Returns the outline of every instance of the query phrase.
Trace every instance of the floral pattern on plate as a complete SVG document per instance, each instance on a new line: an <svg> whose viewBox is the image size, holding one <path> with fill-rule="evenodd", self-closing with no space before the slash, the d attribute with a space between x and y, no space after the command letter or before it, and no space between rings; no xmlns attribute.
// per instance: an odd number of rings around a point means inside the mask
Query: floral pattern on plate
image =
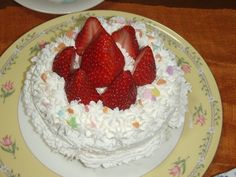
<svg viewBox="0 0 236 177"><path fill-rule="evenodd" d="M19 177L22 176L18 173L15 173L12 169L5 165L1 159L0 160L0 175L2 173L6 175L8 177Z"/></svg>
<svg viewBox="0 0 236 177"><path fill-rule="evenodd" d="M19 148L17 146L15 141L12 141L12 140L11 136L7 135L5 136L4 136L0 142L0 146L2 150L11 154L15 157L13 158L16 158L15 154L18 149L19 151Z"/></svg>
<svg viewBox="0 0 236 177"><path fill-rule="evenodd" d="M2 98L3 102L4 104L5 102L7 97L11 96L15 91L14 86L14 82L13 82L9 80L10 81L6 81L3 85L2 83L0 98Z"/></svg>

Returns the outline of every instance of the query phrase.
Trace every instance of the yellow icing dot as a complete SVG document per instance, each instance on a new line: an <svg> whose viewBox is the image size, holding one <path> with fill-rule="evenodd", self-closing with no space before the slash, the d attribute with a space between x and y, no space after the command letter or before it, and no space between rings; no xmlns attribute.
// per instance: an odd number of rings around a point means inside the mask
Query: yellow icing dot
<svg viewBox="0 0 236 177"><path fill-rule="evenodd" d="M135 128L139 128L140 127L140 123L138 121L134 121L133 123L132 121L132 126Z"/></svg>
<svg viewBox="0 0 236 177"><path fill-rule="evenodd" d="M55 49L55 51L59 52L63 50L66 46L64 43L60 43Z"/></svg>
<svg viewBox="0 0 236 177"><path fill-rule="evenodd" d="M160 79L157 81L157 85L161 85L166 84L166 80L162 79Z"/></svg>
<svg viewBox="0 0 236 177"><path fill-rule="evenodd" d="M108 113L109 109L109 108L105 106L103 109L104 114L105 113Z"/></svg>
<svg viewBox="0 0 236 177"><path fill-rule="evenodd" d="M68 31L66 34L67 37L72 38L73 34L73 31Z"/></svg>
<svg viewBox="0 0 236 177"><path fill-rule="evenodd" d="M67 111L69 114L73 114L74 112L75 111L71 108L68 108Z"/></svg>
<svg viewBox="0 0 236 177"><path fill-rule="evenodd" d="M157 88L153 88L151 91L152 95L156 97L160 96L160 92Z"/></svg>
<svg viewBox="0 0 236 177"><path fill-rule="evenodd" d="M47 77L46 73L42 73L41 76L41 78L45 83L47 79Z"/></svg>

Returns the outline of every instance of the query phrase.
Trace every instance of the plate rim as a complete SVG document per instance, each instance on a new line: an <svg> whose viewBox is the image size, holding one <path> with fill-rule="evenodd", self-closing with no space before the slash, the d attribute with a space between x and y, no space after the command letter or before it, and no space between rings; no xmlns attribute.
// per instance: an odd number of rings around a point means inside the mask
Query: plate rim
<svg viewBox="0 0 236 177"><path fill-rule="evenodd" d="M95 0L91 1L96 3L91 4L93 3L86 4L88 5L85 4L85 7L81 8L78 8L78 10L74 9L70 9L71 5L76 3L77 2L67 3L69 4L55 3L54 1L55 7L59 7L62 6L66 7L66 8L58 10L56 8L52 10L43 9L42 7L37 7L37 5L34 5L34 1L33 1L28 4L27 3L26 4L27 0L14 0L14 1L22 6L32 10L35 11L50 14L56 14L60 15L78 12L86 10L96 6L104 1L105 0ZM51 4L54 2L48 2Z"/></svg>

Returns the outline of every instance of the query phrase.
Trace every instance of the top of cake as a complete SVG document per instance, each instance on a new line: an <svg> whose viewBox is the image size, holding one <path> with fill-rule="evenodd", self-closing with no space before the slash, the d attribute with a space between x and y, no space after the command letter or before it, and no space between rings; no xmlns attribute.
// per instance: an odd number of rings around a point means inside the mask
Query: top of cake
<svg viewBox="0 0 236 177"><path fill-rule="evenodd" d="M156 136L161 135L162 127L180 127L184 121L184 116L187 109L187 94L191 87L185 80L183 71L177 65L175 57L164 45L160 38L157 37L158 30L148 31L145 24L141 22L130 22L121 17L113 17L109 19L91 17L85 23L84 28L75 28L71 37L65 35L48 44L31 60L35 63L27 74L24 90L24 100L27 114L32 117L32 122L38 132L43 135L44 140L52 149L72 158L80 159L85 164L90 167L106 166L112 166L151 154L162 138ZM63 46L63 50L58 53L59 46ZM132 154L124 153L132 150ZM130 42L132 47L125 45ZM87 34L88 32L93 34L92 37ZM63 58L70 58L68 62ZM101 60L104 65L99 66ZM110 57L115 55L115 60ZM109 53L103 53L106 49ZM84 36L88 37L84 41ZM97 62L97 58L102 59Z"/></svg>
<svg viewBox="0 0 236 177"><path fill-rule="evenodd" d="M105 30L97 18L93 17L89 17L86 21L83 27L76 37L75 46L67 46L57 54L53 62L52 71L55 72L65 80L65 91L69 102L75 100L87 105L92 101L96 102L100 99L105 107L106 106L112 109L117 108L121 110L127 109L136 102L137 92L137 87L146 85L152 83L156 77L156 65L152 50L148 45L140 48L136 36L135 29L130 25L126 25L110 34ZM118 45L126 51L130 57L126 57L126 62L123 54L117 45ZM100 88L104 88L104 93L98 93L96 89ZM125 67L125 63L129 64L130 68ZM77 63L75 64L76 55L78 59Z"/></svg>

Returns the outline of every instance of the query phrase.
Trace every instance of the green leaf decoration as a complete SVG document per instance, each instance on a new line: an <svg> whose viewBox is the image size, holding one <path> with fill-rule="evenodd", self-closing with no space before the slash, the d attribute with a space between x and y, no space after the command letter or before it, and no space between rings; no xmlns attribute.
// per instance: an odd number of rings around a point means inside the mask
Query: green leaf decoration
<svg viewBox="0 0 236 177"><path fill-rule="evenodd" d="M17 147L16 148L16 144L15 141L12 145L12 153L15 154L15 151Z"/></svg>
<svg viewBox="0 0 236 177"><path fill-rule="evenodd" d="M181 165L183 170L182 169L182 174L184 174L186 170L186 166L185 159L184 161Z"/></svg>
<svg viewBox="0 0 236 177"><path fill-rule="evenodd" d="M67 121L68 125L72 128L74 129L78 128L78 123L77 125L76 118L74 117L72 117L68 120Z"/></svg>
<svg viewBox="0 0 236 177"><path fill-rule="evenodd" d="M6 91L2 88L1 87L1 92L2 92L4 96L6 92Z"/></svg>
<svg viewBox="0 0 236 177"><path fill-rule="evenodd" d="M151 91L152 95L156 97L160 96L160 92L157 88L153 88Z"/></svg>
<svg viewBox="0 0 236 177"><path fill-rule="evenodd" d="M15 90L14 90L10 92L7 92L5 95L5 97L7 97L13 94Z"/></svg>
<svg viewBox="0 0 236 177"><path fill-rule="evenodd" d="M11 150L8 148L4 148L6 147L1 146L1 148L3 151L11 153Z"/></svg>

